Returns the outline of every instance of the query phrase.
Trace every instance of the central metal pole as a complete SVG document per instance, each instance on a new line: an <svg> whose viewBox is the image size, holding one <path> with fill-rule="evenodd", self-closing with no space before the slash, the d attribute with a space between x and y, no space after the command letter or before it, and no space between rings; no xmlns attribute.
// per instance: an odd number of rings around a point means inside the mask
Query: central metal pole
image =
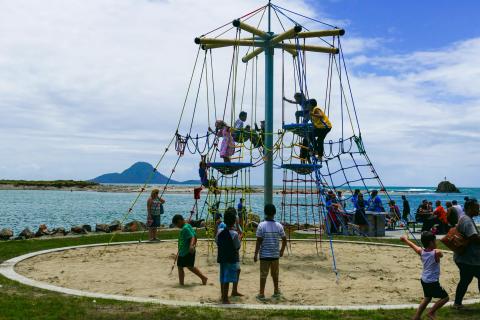
<svg viewBox="0 0 480 320"><path fill-rule="evenodd" d="M269 39L265 44L266 47L265 52L265 131L264 154L264 204L269 204L273 203L273 71L273 58L274 48L270 46ZM271 5L269 0L268 15L268 25L270 38L272 36L271 29Z"/></svg>

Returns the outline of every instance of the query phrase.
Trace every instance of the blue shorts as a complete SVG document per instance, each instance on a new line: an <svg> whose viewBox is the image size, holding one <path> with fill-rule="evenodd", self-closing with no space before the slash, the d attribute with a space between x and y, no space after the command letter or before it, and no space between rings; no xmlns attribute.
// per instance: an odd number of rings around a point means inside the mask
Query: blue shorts
<svg viewBox="0 0 480 320"><path fill-rule="evenodd" d="M238 282L238 276L239 264L237 263L220 263L220 283L231 283Z"/></svg>
<svg viewBox="0 0 480 320"><path fill-rule="evenodd" d="M159 228L160 226L160 215L152 215L152 218L153 220L150 226L148 227L153 228Z"/></svg>

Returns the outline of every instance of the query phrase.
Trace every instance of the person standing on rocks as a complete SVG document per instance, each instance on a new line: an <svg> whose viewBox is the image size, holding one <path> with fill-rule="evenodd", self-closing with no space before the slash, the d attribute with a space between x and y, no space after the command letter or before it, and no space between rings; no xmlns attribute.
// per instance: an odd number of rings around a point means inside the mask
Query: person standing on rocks
<svg viewBox="0 0 480 320"><path fill-rule="evenodd" d="M165 202L165 200L159 197L159 189L153 189L149 198L147 202L147 225L149 229L149 241L160 241L156 238L157 232L157 228L161 227L161 217L164 213L163 205Z"/></svg>

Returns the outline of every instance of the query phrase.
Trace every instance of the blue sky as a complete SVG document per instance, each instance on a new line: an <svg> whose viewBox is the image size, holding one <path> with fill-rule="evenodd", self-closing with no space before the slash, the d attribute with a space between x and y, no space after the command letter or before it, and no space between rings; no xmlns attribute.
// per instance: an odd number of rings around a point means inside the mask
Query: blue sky
<svg viewBox="0 0 480 320"><path fill-rule="evenodd" d="M88 179L104 173L121 171L137 161L156 162L174 130L182 104L196 49L192 38L263 4L255 0L163 1L141 0L47 1L20 0L0 2L0 141L0 178L25 179ZM347 30L343 43L367 151L386 185L433 186L446 176L459 186L479 186L478 173L480 134L477 124L480 114L480 27L477 22L480 4L475 1L410 1L336 0L332 1L282 0L279 5L331 22ZM321 96L325 65L321 56L309 56L309 82L317 98ZM184 158L174 177L179 180L195 179L198 156ZM219 71L229 63L230 52L219 50L215 57ZM167 156L159 171L169 172L175 159L175 154ZM200 112L199 123L200 132L205 129L205 112ZM225 79L217 79L219 99ZM261 183L261 172L253 178ZM277 86L275 99L281 99Z"/></svg>
<svg viewBox="0 0 480 320"><path fill-rule="evenodd" d="M350 35L373 38L379 37L389 40L381 50L388 50L397 54L423 50L430 50L442 47L457 41L477 37L480 33L480 25L475 23L480 9L480 2L470 0L457 1L449 0L428 0L420 1L410 0L394 1L372 0L334 0L332 1L310 1L311 4L328 13L331 18L342 20L349 20L348 31Z"/></svg>

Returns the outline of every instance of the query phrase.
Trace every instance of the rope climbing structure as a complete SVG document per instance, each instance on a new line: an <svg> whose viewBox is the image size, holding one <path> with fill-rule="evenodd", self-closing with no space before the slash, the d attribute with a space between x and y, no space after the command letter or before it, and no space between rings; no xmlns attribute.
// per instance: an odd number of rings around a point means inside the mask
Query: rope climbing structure
<svg viewBox="0 0 480 320"><path fill-rule="evenodd" d="M209 239L214 239L219 215L240 202L238 229L247 234L259 222L252 207L252 173L263 167L264 203L281 202L280 220L290 234L295 231L306 230L315 234L317 253L322 236L329 239L333 270L337 275L337 269L332 239L334 234L350 235L355 234L365 235L355 224L356 195L360 192L368 196L372 190L379 190L387 200L391 200L379 176L365 150L356 106L341 40L345 33L344 29L300 14L269 2L265 5L196 38L197 49L193 68L176 129L154 170L158 169L167 154L175 160L167 182L162 190L163 195L181 159L188 155L198 155L203 188L207 191L203 205L198 206L196 197L194 209L196 218L204 219ZM124 221L150 182L146 182L124 217ZM273 182L283 185L278 197L274 199ZM281 121L274 122L274 113L281 116ZM325 28L321 30L310 30L310 26ZM284 172L274 179L274 171ZM281 66L274 69L274 62ZM208 247L213 250L213 241ZM227 63L216 63L217 59Z"/></svg>

